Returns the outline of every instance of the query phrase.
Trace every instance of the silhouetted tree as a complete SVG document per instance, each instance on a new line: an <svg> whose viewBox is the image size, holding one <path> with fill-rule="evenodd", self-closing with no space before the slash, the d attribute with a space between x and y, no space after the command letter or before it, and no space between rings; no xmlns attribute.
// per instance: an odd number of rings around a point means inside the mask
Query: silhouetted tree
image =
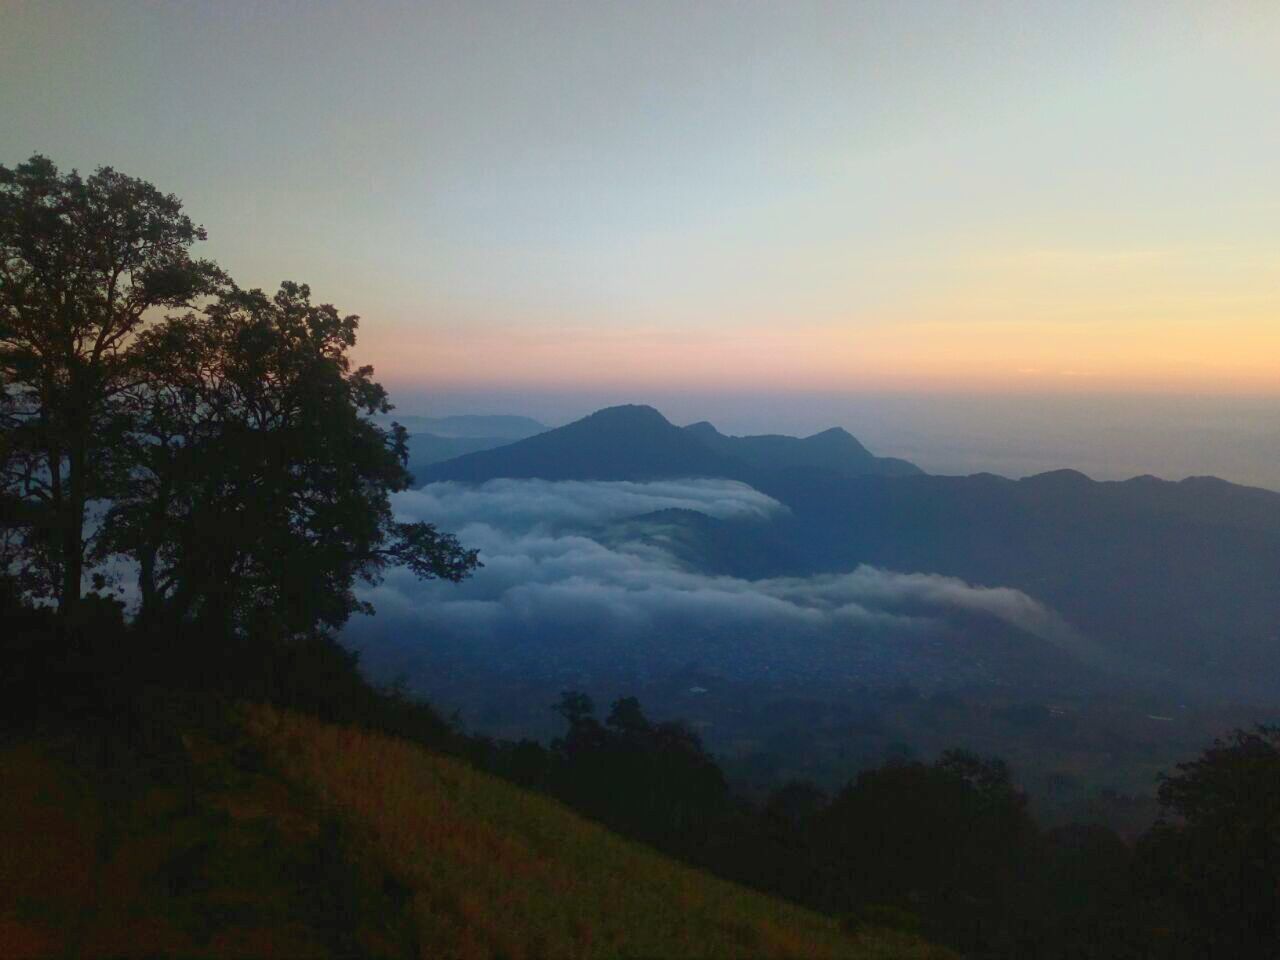
<svg viewBox="0 0 1280 960"><path fill-rule="evenodd" d="M338 627L356 610L368 609L353 594L356 581L375 582L388 564L402 565L421 578L461 579L477 566L477 556L430 524L397 522L388 496L408 486L406 436L399 426L385 431L372 420L391 407L369 368L350 366L358 319L311 302L308 287L285 282L275 296L238 288L211 262L192 259L189 249L206 234L187 217L178 198L104 166L85 180L38 155L12 169L0 167L0 557L23 595L55 599L63 623L73 620L87 572L115 553L136 561L143 625L195 625L221 638L287 639Z"/></svg>
<svg viewBox="0 0 1280 960"><path fill-rule="evenodd" d="M560 714L569 725L569 732L570 736L581 727L595 724L594 715L594 703L590 697L584 693L576 691L563 691L559 702L551 707L555 712Z"/></svg>
<svg viewBox="0 0 1280 960"><path fill-rule="evenodd" d="M1035 829L1026 811L1026 799L1011 783L1006 766L997 759L986 760L964 751L948 751L934 764L895 761L859 774L815 820L814 839L823 853L823 907L846 915L869 903L890 905L922 914L937 933L951 940L982 947L983 932L1001 923L1014 889L1028 880L1028 854Z"/></svg>
<svg viewBox="0 0 1280 960"><path fill-rule="evenodd" d="M3 481L10 512L10 529L20 528L26 588L54 598L65 619L76 611L85 571L100 556L88 522L89 503L118 494L128 470L118 455L130 422L119 400L137 377L132 345L152 310L186 306L216 288L223 276L212 262L190 258L190 248L206 234L183 213L179 199L105 166L83 179L74 171L63 176L49 159L38 155L11 169L0 165L0 386L6 393Z"/></svg>
<svg viewBox="0 0 1280 960"><path fill-rule="evenodd" d="M1253 730L1239 730L1213 744L1199 759L1178 765L1176 774L1162 778L1159 797L1165 815L1140 844L1140 865L1145 886L1166 904L1168 917L1184 941L1195 944L1206 955L1248 958L1275 957L1280 950L1280 727L1260 725Z"/></svg>
<svg viewBox="0 0 1280 960"><path fill-rule="evenodd" d="M129 395L133 421L130 487L117 498L104 522L106 543L137 561L143 622L173 625L194 622L221 635L249 635L260 641L340 627L353 612L370 610L352 591L357 581L374 582L388 564L404 565L420 578L464 579L477 565L477 555L429 524L396 522L389 495L409 485L404 429L383 430L371 417L391 410L385 390L372 379L372 367L352 368L347 353L356 342L357 317L341 315L333 306L312 304L307 286L286 282L274 296L231 287L201 311L171 318L138 337L139 382Z"/></svg>
<svg viewBox="0 0 1280 960"><path fill-rule="evenodd" d="M652 730L652 726L644 715L638 699L632 696L619 699L612 706L610 714L606 720L606 724L624 736L641 737L649 734Z"/></svg>
<svg viewBox="0 0 1280 960"><path fill-rule="evenodd" d="M727 815L730 808L727 782L693 731L678 722L655 723L646 718L637 699L632 696L615 701L604 724L595 719L593 701L581 692L566 691L554 708L570 725L564 736L552 741L552 755L559 758L561 774L553 789L564 800L620 830L696 860L703 851L708 830Z"/></svg>

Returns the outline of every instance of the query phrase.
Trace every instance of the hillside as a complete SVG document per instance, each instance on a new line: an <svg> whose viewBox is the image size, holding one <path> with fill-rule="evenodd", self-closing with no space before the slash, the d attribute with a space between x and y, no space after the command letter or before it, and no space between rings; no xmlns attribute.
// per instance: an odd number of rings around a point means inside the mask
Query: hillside
<svg viewBox="0 0 1280 960"><path fill-rule="evenodd" d="M837 476L917 474L921 471L905 461L875 457L847 432L837 428L803 439L782 436L726 437L707 422L677 428L650 406L627 405L605 408L571 424L491 450L480 451L426 467L417 478L423 481L481 481L497 478L537 478L553 480L647 480L683 477L720 477L753 483L771 474L798 471Z"/></svg>
<svg viewBox="0 0 1280 960"><path fill-rule="evenodd" d="M236 722L197 722L180 735L176 752L162 758L92 737L11 744L0 755L0 955L9 956L327 956L564 957L617 956L941 957L950 955L903 934L873 929L846 936L832 920L694 871L609 833L559 805L405 742L261 707L241 711Z"/></svg>

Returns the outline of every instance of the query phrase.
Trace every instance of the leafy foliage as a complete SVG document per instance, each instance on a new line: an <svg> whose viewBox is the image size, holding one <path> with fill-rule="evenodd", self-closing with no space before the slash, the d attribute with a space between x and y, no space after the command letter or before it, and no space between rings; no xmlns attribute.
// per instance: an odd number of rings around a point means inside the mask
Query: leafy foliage
<svg viewBox="0 0 1280 960"><path fill-rule="evenodd" d="M599 820L663 848L690 855L706 836L707 825L721 814L729 801L729 789L722 773L692 730L680 723L651 723L644 715L638 701L631 696L616 701L603 725L595 718L593 702L582 693L566 692L555 708L570 724L567 733L551 745L552 760L560 769L552 791Z"/></svg>
<svg viewBox="0 0 1280 960"><path fill-rule="evenodd" d="M235 636L280 643L339 626L355 611L369 611L353 594L356 582L375 582L388 563L403 565L421 578L463 579L478 565L477 555L429 524L397 522L388 496L410 484L404 429L385 430L372 419L392 409L370 367L353 368L347 354L356 343L357 318L311 302L307 285L285 282L274 296L238 287L211 262L191 259L188 248L206 236L182 211L181 202L146 183L102 167L86 180L37 156L11 170L0 166L0 483L6 535L3 557L17 571L17 590L55 599L65 624L79 605L86 573L108 557L121 556L137 565L142 622L150 629L181 630L222 641ZM95 589L108 583L96 572ZM187 309L161 318L158 311Z"/></svg>
<svg viewBox="0 0 1280 960"><path fill-rule="evenodd" d="M206 234L183 213L179 199L105 166L83 179L74 171L63 176L49 159L38 155L12 169L0 165L0 387L4 392L3 484L10 511L6 519L11 538L20 537L25 558L24 587L55 599L68 613L78 604L85 565L102 556L87 523L90 502L118 494L128 484L129 464L118 455L129 424L120 400L138 375L131 344L152 310L185 306L216 289L226 279L212 262L192 259L189 249Z"/></svg>
<svg viewBox="0 0 1280 960"><path fill-rule="evenodd" d="M220 632L239 631L264 638L295 635L317 627L338 628L352 612L369 609L357 601L351 589L356 580L373 581L388 562L403 563L421 577L463 578L476 564L476 555L429 525L395 522L388 495L408 485L403 430L384 431L369 418L391 409L384 389L373 380L371 367L352 368L346 354L354 344L358 320L327 305L313 305L306 285L285 283L273 298L259 291L228 290L202 312L172 319L141 336L138 351L148 378L133 398L137 411L137 467L133 488L115 504L106 522L118 549L138 558L144 618L180 622L192 618Z"/></svg>
<svg viewBox="0 0 1280 960"><path fill-rule="evenodd" d="M1280 941L1280 727L1261 725L1252 730L1236 730L1226 739L1216 741L1199 759L1178 765L1176 774L1164 777L1158 794L1166 816L1142 842L1140 863L1144 878L1180 936L1210 954L1243 957L1273 957Z"/></svg>

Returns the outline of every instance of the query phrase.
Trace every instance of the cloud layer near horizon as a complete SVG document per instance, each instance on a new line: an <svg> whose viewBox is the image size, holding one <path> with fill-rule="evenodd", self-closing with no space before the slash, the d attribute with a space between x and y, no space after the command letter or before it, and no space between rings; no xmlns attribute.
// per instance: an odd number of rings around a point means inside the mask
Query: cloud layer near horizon
<svg viewBox="0 0 1280 960"><path fill-rule="evenodd" d="M665 509L693 509L717 519L765 519L787 510L781 503L741 482L710 479L691 479L645 482L621 481L566 481L494 479L477 486L451 482L435 483L396 495L394 506L398 515L407 520L429 520L443 529L460 531L472 524L522 530L536 529L548 530L576 526L583 528Z"/></svg>
<svg viewBox="0 0 1280 960"><path fill-rule="evenodd" d="M1010 588L973 586L955 578L922 573L899 573L863 566L849 572L755 580L705 573L679 561L658 536L633 539L605 535L611 525L658 510L690 509L730 523L760 523L785 514L785 506L744 484L720 480L684 480L655 483L499 480L473 486L443 482L397 495L394 509L403 520L430 520L479 550L485 567L463 585L416 582L406 570L392 569L380 585L361 592L378 610L376 617L355 619L346 634L374 669L411 673L423 653L488 658L497 669L622 667L644 671L694 659L722 669L819 673L830 666L867 671L869 681L891 660L911 657L941 637L956 635L955 623L976 620L1020 631L1070 651L1079 638L1058 616L1022 592Z"/></svg>

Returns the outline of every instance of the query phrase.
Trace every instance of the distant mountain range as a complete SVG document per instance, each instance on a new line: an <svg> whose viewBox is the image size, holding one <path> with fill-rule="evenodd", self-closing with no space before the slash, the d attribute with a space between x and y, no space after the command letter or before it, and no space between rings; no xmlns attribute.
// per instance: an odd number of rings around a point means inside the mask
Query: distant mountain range
<svg viewBox="0 0 1280 960"><path fill-rule="evenodd" d="M408 439L409 453L408 469L415 479L415 483L420 483L431 465L471 453L500 447L512 443L510 438L484 436L478 437L466 437L442 436L430 433L411 433Z"/></svg>
<svg viewBox="0 0 1280 960"><path fill-rule="evenodd" d="M464 415L437 417L392 414L378 419L388 422L399 422L410 434L423 433L443 438L494 438L508 442L521 439L546 431L548 426L528 417L511 415Z"/></svg>
<svg viewBox="0 0 1280 960"><path fill-rule="evenodd" d="M793 476L764 483L760 488L792 508L783 522L793 549L789 573L839 570L866 563L898 571L924 571L955 576L974 584L1015 587L1049 606L1078 628L1130 660L1158 666L1160 674L1231 700L1270 700L1280 695L1280 494L1204 476L1173 482L1145 476L1121 482L1098 482L1074 471L1055 471L1014 481L992 475L827 479Z"/></svg>
<svg viewBox="0 0 1280 960"><path fill-rule="evenodd" d="M945 574L979 585L1014 587L1041 601L1127 660L1152 665L1151 674L1238 700L1280 696L1280 494L1203 476L1172 483L1146 475L1122 482L1098 482L1068 469L1015 480L987 474L957 477L926 475L907 461L876 457L845 431L836 428L810 437L727 437L705 422L677 428L649 406L607 408L559 429L425 466L419 479L479 482L497 478L644 480L680 477L723 477L748 483L790 507L785 517L746 529L696 515L653 518L688 563L698 568L748 577L788 576L849 570L863 562L897 571Z"/></svg>
<svg viewBox="0 0 1280 960"><path fill-rule="evenodd" d="M420 483L430 465L471 453L495 448L545 432L549 428L535 419L513 415L463 415L440 417L390 415L382 419L387 423L398 422L409 432L409 471Z"/></svg>
<svg viewBox="0 0 1280 960"><path fill-rule="evenodd" d="M834 428L804 439L774 435L743 437L726 436L704 421L682 428L673 425L651 406L629 405L603 409L569 425L491 449L468 453L447 461L428 465L418 476L427 481L448 480L481 481L498 477L562 480L650 480L681 477L723 477L755 484L770 476L794 472L834 477L919 475L921 470L904 460L876 457L842 428Z"/></svg>
<svg viewBox="0 0 1280 960"><path fill-rule="evenodd" d="M761 472L774 472L780 470L814 472L846 477L867 475L886 476L920 475L922 471L915 465L903 459L876 457L843 428L835 427L805 438L780 435L726 436L708 422L702 421L683 428L685 432L710 449L728 458L742 462Z"/></svg>

